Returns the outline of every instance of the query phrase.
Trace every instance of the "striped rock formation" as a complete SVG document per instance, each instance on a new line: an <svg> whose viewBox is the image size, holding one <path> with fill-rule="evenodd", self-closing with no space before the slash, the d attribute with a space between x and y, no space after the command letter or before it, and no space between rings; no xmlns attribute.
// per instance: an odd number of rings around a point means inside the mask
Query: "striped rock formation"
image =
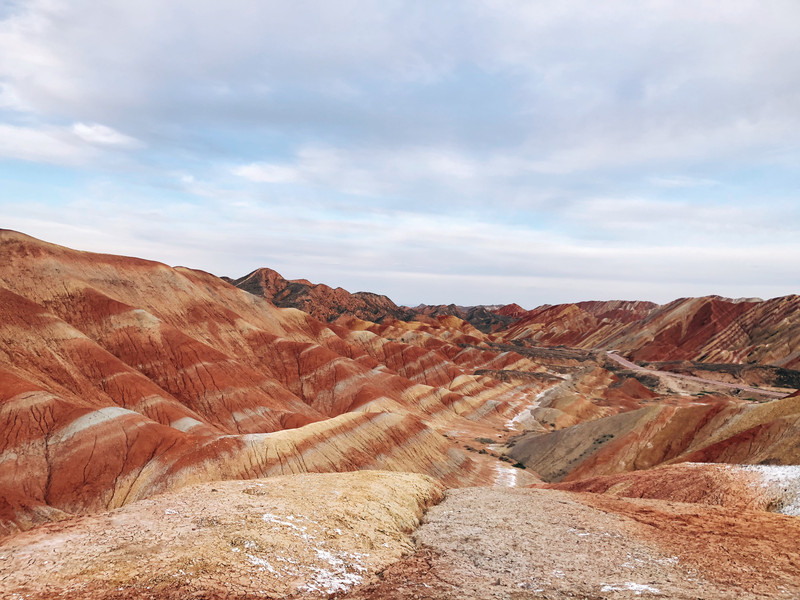
<svg viewBox="0 0 800 600"><path fill-rule="evenodd" d="M534 470L548 482L575 481L594 477L647 469L663 464L686 462L783 465L800 464L800 440L796 437L800 423L800 395L794 394L786 398L760 403L749 403L723 396L704 396L701 401L685 399L671 403L661 402L602 418L584 422L546 435L527 434L519 438L510 452L511 456Z"/></svg>
<svg viewBox="0 0 800 600"><path fill-rule="evenodd" d="M296 309L280 309L207 273L131 258L78 252L5 230L0 233L0 512L0 533L64 515L117 507L156 493L207 480L246 478L285 473L383 468L430 474L451 485L495 480L498 462L490 456L471 455L444 435L455 429L475 435L500 429L546 385L541 382L511 383L473 374L476 368L526 362L507 353L463 349L457 343L483 343L483 334L453 316L436 325L399 323L376 335L365 321L361 328L328 325Z"/></svg>
<svg viewBox="0 0 800 600"><path fill-rule="evenodd" d="M643 302L587 302L539 308L529 312L503 333L504 340L541 345L564 345L586 349L593 348L617 349L634 361L690 360L716 363L756 363L792 369L800 369L800 296L787 296L764 301L751 299L735 300L711 296L696 298L683 298L661 306Z"/></svg>

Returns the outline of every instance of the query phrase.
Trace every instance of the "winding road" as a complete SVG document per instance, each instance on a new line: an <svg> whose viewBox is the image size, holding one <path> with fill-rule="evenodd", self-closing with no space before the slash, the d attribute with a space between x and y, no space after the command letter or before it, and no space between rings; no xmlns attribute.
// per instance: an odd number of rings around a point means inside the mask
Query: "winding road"
<svg viewBox="0 0 800 600"><path fill-rule="evenodd" d="M614 351L606 351L608 357L623 366L631 370L644 371L652 374L661 375L718 386L724 388L744 391L774 398L784 398L788 393L778 392L753 387L734 384L688 375L681 374L668 371L663 371L648 369L630 361L620 356Z"/></svg>

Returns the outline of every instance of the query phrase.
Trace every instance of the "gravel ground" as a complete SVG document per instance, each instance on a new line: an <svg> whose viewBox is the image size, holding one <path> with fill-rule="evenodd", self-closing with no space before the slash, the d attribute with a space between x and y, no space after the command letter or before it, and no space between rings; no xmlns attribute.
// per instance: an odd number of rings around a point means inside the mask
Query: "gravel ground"
<svg viewBox="0 0 800 600"><path fill-rule="evenodd" d="M793 598L790 591L782 595L775 589L765 596L742 589L734 582L706 579L695 563L672 554L647 537L651 528L632 518L593 508L580 501L584 495L550 490L467 488L449 491L444 502L428 511L421 528L415 534L417 553L385 569L380 580L356 589L345 597L352 599L509 599L545 598L550 599L582 598L591 599L653 598L690 599Z"/></svg>

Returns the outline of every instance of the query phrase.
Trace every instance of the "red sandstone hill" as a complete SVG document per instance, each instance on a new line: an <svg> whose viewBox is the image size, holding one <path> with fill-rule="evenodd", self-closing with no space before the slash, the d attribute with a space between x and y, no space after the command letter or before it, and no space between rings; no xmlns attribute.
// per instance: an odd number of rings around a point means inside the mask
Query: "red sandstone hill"
<svg viewBox="0 0 800 600"><path fill-rule="evenodd" d="M323 284L313 284L306 280L287 280L274 270L266 268L260 268L245 276L238 279L224 278L230 283L255 295L263 297L279 307L300 309L323 321L332 321L344 314L367 320L379 322L386 318L401 319L410 319L414 314L407 309L398 306L386 296L367 292L351 293L341 288L332 288Z"/></svg>
<svg viewBox="0 0 800 600"><path fill-rule="evenodd" d="M560 345L589 349L594 348L616 349L636 361L692 360L714 363L756 363L792 369L800 367L800 296L789 296L767 300L733 300L710 295L710 297L680 299L661 306L645 302L587 302L544 307L531 311L501 334L505 340L521 344Z"/></svg>
<svg viewBox="0 0 800 600"><path fill-rule="evenodd" d="M509 368L531 372L543 369L519 354L458 346L483 343L483 334L455 317L429 324L397 322L386 337L361 326L328 325L299 310L281 309L208 273L132 258L74 251L10 231L0 231L0 534L64 515L118 507L157 493L208 480L249 478L285 473L382 468L427 473L452 484L493 481L497 474L515 470L486 455L471 454L446 434L455 430L474 437L497 430L546 384L536 381L513 383L471 374L477 369Z"/></svg>
<svg viewBox="0 0 800 600"><path fill-rule="evenodd" d="M432 306L422 304L413 308L399 306L386 296L368 292L350 292L339 287L333 288L324 284L314 284L305 279L287 280L274 270L267 268L260 268L239 279L223 278L227 282L253 294L268 300L277 307L299 309L323 321L333 321L342 316L352 316L365 320L379 323L387 319L398 320L423 320L443 316L455 316L470 323L482 332L487 333L501 329L515 322L525 311L517 305L499 306L479 306L463 307L452 304Z"/></svg>
<svg viewBox="0 0 800 600"><path fill-rule="evenodd" d="M505 330L488 334L466 319L471 308L427 307L413 321L384 314L378 323L349 313L397 306L386 299L356 306L350 298L373 298L303 282L288 282L265 268L240 281L260 294L249 293L207 273L133 258L79 252L0 229L0 511L0 534L69 515L117 507L192 483L304 472L386 469L428 473L448 485L500 482L528 483L543 479L571 481L679 462L800 463L798 396L769 401L681 380L679 375L630 372L610 364L601 348L616 348L639 360L674 355L730 362L753 360L793 366L797 360L797 297L737 302L714 297L682 300L661 307L645 302L593 302L535 308ZM262 296L287 294L295 283L306 292L327 323L295 308L279 308ZM525 472L498 462L496 443L523 431L508 456L530 468ZM472 314L516 320L520 307L477 307ZM542 347L561 344L574 349Z"/></svg>
<svg viewBox="0 0 800 600"><path fill-rule="evenodd" d="M515 322L519 318L503 311L503 307L494 305L484 306L459 306L454 304L444 305L426 305L422 304L410 309L415 315L416 320L428 317L454 316L470 323L477 329L485 333L495 332L504 329Z"/></svg>
<svg viewBox="0 0 800 600"><path fill-rule="evenodd" d="M496 314L500 315L507 316L517 319L524 317L528 311L527 311L516 303L506 305L502 306L492 311Z"/></svg>

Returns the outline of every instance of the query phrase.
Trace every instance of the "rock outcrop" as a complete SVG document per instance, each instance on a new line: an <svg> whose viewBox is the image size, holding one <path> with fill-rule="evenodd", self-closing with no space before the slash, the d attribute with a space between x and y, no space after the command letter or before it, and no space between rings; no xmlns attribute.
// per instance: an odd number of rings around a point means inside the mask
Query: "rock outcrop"
<svg viewBox="0 0 800 600"><path fill-rule="evenodd" d="M711 296L696 298L685 298L660 306L645 302L586 302L544 307L532 310L501 334L504 340L517 344L560 345L589 349L593 348L616 349L634 361L664 361L687 360L715 363L754 363L794 369L800 367L800 296L787 296L764 301L752 299L738 300Z"/></svg>
<svg viewBox="0 0 800 600"><path fill-rule="evenodd" d="M525 362L523 358L486 349L480 353L457 346L464 340L480 344L484 335L460 320L387 326L387 338L368 330L376 323L353 329L324 323L296 309L281 309L210 274L132 258L78 252L5 230L0 235L0 428L0 534L62 515L112 508L196 482L318 471L389 469L428 473L451 485L494 480L496 458L470 454L444 435L453 430L495 431L545 385L541 383L514 384L472 374L476 368Z"/></svg>
<svg viewBox="0 0 800 600"><path fill-rule="evenodd" d="M249 481L218 482L195 485L109 512L49 525L8 538L0 546L0 589L7 598L90 600L116 598L276 598L295 597L324 598L344 593L414 548L409 535L427 507L443 499L443 487L428 477L405 473L363 472L343 474L308 474Z"/></svg>
<svg viewBox="0 0 800 600"><path fill-rule="evenodd" d="M332 321L343 315L350 315L366 320L379 322L387 318L398 319L411 319L414 313L408 309L398 306L386 296L368 292L359 292L351 293L339 287L333 288L324 284L314 284L305 279L287 280L274 270L267 268L260 268L238 279L223 278L239 288L266 299L278 307L299 309L322 321Z"/></svg>

